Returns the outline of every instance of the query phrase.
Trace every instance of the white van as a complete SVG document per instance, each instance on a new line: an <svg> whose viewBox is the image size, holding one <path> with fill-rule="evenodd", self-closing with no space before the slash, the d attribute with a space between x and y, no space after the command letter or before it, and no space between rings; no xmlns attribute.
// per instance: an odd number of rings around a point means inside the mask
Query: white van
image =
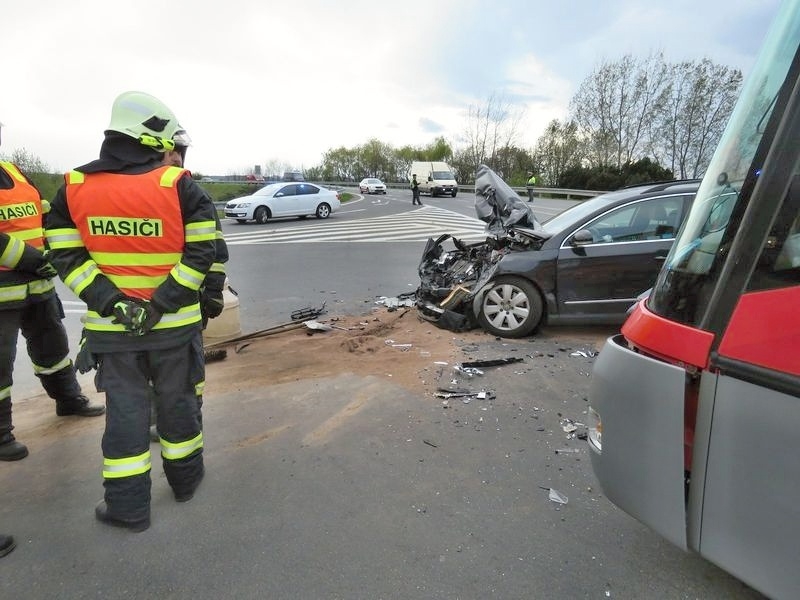
<svg viewBox="0 0 800 600"><path fill-rule="evenodd" d="M408 176L410 183L414 174L417 180L420 192L429 194L433 197L440 195L449 195L456 198L458 185L451 169L445 162L420 162L416 161L411 164Z"/></svg>

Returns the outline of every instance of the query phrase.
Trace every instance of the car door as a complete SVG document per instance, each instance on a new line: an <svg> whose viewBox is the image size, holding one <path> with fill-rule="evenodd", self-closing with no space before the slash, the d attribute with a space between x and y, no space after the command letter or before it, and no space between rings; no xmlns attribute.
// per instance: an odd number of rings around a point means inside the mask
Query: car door
<svg viewBox="0 0 800 600"><path fill-rule="evenodd" d="M593 242L576 244L572 233L560 246L556 269L557 301L560 315L567 317L573 315L595 317L599 320L616 320L622 318L637 296L651 287L668 253L676 233L686 214L692 195L682 194L635 200L611 210L585 223L575 231L588 230L593 234Z"/></svg>
<svg viewBox="0 0 800 600"><path fill-rule="evenodd" d="M315 214L319 198L319 188L311 184L305 183L301 183L297 185L296 207L299 215L311 215Z"/></svg>
<svg viewBox="0 0 800 600"><path fill-rule="evenodd" d="M274 193L271 210L274 217L278 217L291 216L299 213L295 211L296 197L296 184L287 184Z"/></svg>

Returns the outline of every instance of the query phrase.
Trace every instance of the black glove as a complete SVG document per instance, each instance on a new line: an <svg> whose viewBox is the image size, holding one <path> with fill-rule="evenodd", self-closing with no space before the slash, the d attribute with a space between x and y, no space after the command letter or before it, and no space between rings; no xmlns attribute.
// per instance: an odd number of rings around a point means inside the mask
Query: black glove
<svg viewBox="0 0 800 600"><path fill-rule="evenodd" d="M201 292L201 297L200 299L202 312L207 318L212 319L220 315L224 308L224 304L223 291L206 288Z"/></svg>
<svg viewBox="0 0 800 600"><path fill-rule="evenodd" d="M141 315L141 316L137 332L138 335L143 335L149 333L160 320L163 314L156 308L152 302L145 302L139 306L145 311Z"/></svg>
<svg viewBox="0 0 800 600"><path fill-rule="evenodd" d="M85 329L82 333L79 345L79 349L74 364L76 369L81 373L86 373L97 367L97 357L90 352L86 343Z"/></svg>
<svg viewBox="0 0 800 600"><path fill-rule="evenodd" d="M114 305L112 313L113 317L112 322L122 324L128 332L134 335L140 335L139 329L146 316L146 310L143 305L129 299L118 300Z"/></svg>
<svg viewBox="0 0 800 600"><path fill-rule="evenodd" d="M56 270L49 262L45 261L41 266L36 269L36 274L40 277L46 279L51 279L57 276L58 274Z"/></svg>

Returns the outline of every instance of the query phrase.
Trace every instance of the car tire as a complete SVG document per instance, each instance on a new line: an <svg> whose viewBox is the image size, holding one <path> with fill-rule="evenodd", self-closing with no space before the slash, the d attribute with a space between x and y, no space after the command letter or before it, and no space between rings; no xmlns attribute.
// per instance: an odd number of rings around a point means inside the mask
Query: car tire
<svg viewBox="0 0 800 600"><path fill-rule="evenodd" d="M331 213L331 207L326 203L321 203L316 210L316 217L319 219L324 219L329 217Z"/></svg>
<svg viewBox="0 0 800 600"><path fill-rule="evenodd" d="M540 324L543 317L543 300L537 288L530 282L520 277L510 276L502 276L490 284L491 288L482 296L480 309L478 313L478 321L482 328L493 335L506 338L517 338L526 336L535 331Z"/></svg>
<svg viewBox="0 0 800 600"><path fill-rule="evenodd" d="M451 195L452 195L453 198L455 198L457 194L457 190L453 190Z"/></svg>
<svg viewBox="0 0 800 600"><path fill-rule="evenodd" d="M270 217L269 209L263 206L256 207L254 214L254 219L257 223L262 224L266 224Z"/></svg>

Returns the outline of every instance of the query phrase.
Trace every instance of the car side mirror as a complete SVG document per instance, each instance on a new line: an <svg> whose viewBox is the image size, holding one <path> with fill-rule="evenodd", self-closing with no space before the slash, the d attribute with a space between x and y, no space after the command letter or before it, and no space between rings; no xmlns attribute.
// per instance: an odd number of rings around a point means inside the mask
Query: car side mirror
<svg viewBox="0 0 800 600"><path fill-rule="evenodd" d="M277 192L275 195L275 197L283 197L284 195L284 193L282 192Z"/></svg>
<svg viewBox="0 0 800 600"><path fill-rule="evenodd" d="M594 237L592 233L587 229L582 229L575 233L572 238L571 243L576 246L580 245L589 244L594 242Z"/></svg>

